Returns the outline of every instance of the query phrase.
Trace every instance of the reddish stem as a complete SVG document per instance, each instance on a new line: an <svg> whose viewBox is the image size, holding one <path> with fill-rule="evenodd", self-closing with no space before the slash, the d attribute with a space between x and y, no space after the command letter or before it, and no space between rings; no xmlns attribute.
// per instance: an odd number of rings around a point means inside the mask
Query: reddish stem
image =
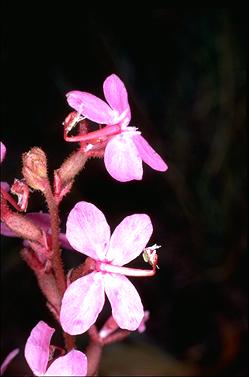
<svg viewBox="0 0 249 377"><path fill-rule="evenodd" d="M48 186L43 194L45 195L49 211L51 222L51 226L52 248L53 252L52 257L52 263L58 287L61 297L62 297L66 289L66 281L63 267L61 259L61 252L59 238L59 231L60 233L59 224L58 207L55 201L50 187Z"/></svg>
<svg viewBox="0 0 249 377"><path fill-rule="evenodd" d="M98 374L99 363L100 363L103 347L104 344L102 340L99 336L98 333L96 325L92 325L88 331L88 334L90 338L90 342L86 350L86 353L88 361L87 376L97 376Z"/></svg>
<svg viewBox="0 0 249 377"><path fill-rule="evenodd" d="M88 361L88 367L87 376L96 376L98 375L98 371L99 365L101 358L103 347L101 344L91 341L87 348L86 353Z"/></svg>
<svg viewBox="0 0 249 377"><path fill-rule="evenodd" d="M54 272L58 290L61 299L66 289L66 280L62 262L61 257L61 252L59 238L59 233L60 231L59 226L59 222L58 207L55 200L50 187L48 185L44 193L47 203L49 211L51 222L51 226L52 248L53 252L52 257L52 265ZM70 351L75 346L74 337L64 332L63 334L67 351Z"/></svg>

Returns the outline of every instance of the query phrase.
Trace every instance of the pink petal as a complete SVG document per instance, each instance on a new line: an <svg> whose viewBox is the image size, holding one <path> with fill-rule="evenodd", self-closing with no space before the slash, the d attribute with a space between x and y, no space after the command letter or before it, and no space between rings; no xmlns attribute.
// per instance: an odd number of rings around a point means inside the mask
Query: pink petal
<svg viewBox="0 0 249 377"><path fill-rule="evenodd" d="M51 232L50 219L50 215L47 213L28 213L26 216L30 219L38 226L46 232L52 233ZM64 233L60 233L59 235L59 239L62 247L66 249L73 250L74 250L68 241L65 234Z"/></svg>
<svg viewBox="0 0 249 377"><path fill-rule="evenodd" d="M9 184L6 182L1 181L0 184L1 189L2 189L8 192L10 188Z"/></svg>
<svg viewBox="0 0 249 377"><path fill-rule="evenodd" d="M116 321L120 328L126 329L132 331L136 330L139 326L143 318L144 314L143 306L141 300L137 291L134 286L125 276L117 274L109 274L104 275L105 291L111 304L112 308L112 314L115 321Z"/></svg>
<svg viewBox="0 0 249 377"><path fill-rule="evenodd" d="M5 145L1 142L0 143L0 163L2 162L5 157L6 153L6 149Z"/></svg>
<svg viewBox="0 0 249 377"><path fill-rule="evenodd" d="M0 370L0 375L2 376L8 366L11 362L16 356L19 352L19 349L17 348L13 350L6 356L6 357L1 365Z"/></svg>
<svg viewBox="0 0 249 377"><path fill-rule="evenodd" d="M77 111L82 115L88 119L101 124L106 124L110 125L115 123L114 118L115 120L116 114L108 105L108 104L99 98L89 93L85 92L76 91L72 91L67 94L67 100L70 106Z"/></svg>
<svg viewBox="0 0 249 377"><path fill-rule="evenodd" d="M109 104L113 109L118 111L119 114L124 113L122 112L127 111L127 113L126 117L128 118L127 123L128 124L131 118L130 109L130 107L128 101L128 96L127 91L124 84L119 78L117 75L113 74L109 76L108 76L104 82L103 85L104 94L106 99Z"/></svg>
<svg viewBox="0 0 249 377"><path fill-rule="evenodd" d="M20 237L15 234L17 233L15 233L10 229L8 227L5 223L1 222L0 225L0 234L8 237Z"/></svg>
<svg viewBox="0 0 249 377"><path fill-rule="evenodd" d="M31 219L34 223L36 225L41 228L46 232L48 232L50 229L50 217L48 213L44 213L40 212L41 213L35 212L30 212L32 213L27 213L27 218Z"/></svg>
<svg viewBox="0 0 249 377"><path fill-rule="evenodd" d="M140 324L137 330L138 330L139 333L142 333L146 331L146 323L148 320L150 316L150 312L146 310L144 313L144 316L141 323Z"/></svg>
<svg viewBox="0 0 249 377"><path fill-rule="evenodd" d="M141 180L143 175L142 160L133 141L131 137L123 133L119 135L113 137L107 144L105 149L104 160L105 165L108 172L113 178L121 182L126 182L132 180Z"/></svg>
<svg viewBox="0 0 249 377"><path fill-rule="evenodd" d="M129 216L125 217L121 223L117 226L112 235L110 242L109 249L106 255L106 259L115 265L121 266L129 262L137 257L143 250L146 246L152 234L153 230L152 224L149 216L145 214L136 214Z"/></svg>
<svg viewBox="0 0 249 377"><path fill-rule="evenodd" d="M91 257L96 260L103 259L105 251L109 244L110 236L110 228L103 213L94 205L83 200L82 202L78 202L69 214L66 226L66 236L69 242L74 249Z"/></svg>
<svg viewBox="0 0 249 377"><path fill-rule="evenodd" d="M74 250L74 249L70 244L67 239L65 234L64 233L60 233L59 236L60 243L62 248L69 250Z"/></svg>
<svg viewBox="0 0 249 377"><path fill-rule="evenodd" d="M143 161L155 170L161 171L165 171L169 168L168 167L167 165L159 155L149 144L141 135L135 135L134 137L133 135L133 140Z"/></svg>
<svg viewBox="0 0 249 377"><path fill-rule="evenodd" d="M56 359L50 366L45 374L45 376L86 376L87 372L87 359L84 353L81 352L76 350L72 350L64 356L62 356Z"/></svg>
<svg viewBox="0 0 249 377"><path fill-rule="evenodd" d="M63 296L60 317L61 325L66 332L72 335L81 334L88 330L92 324L94 324L99 314L103 307L105 298L104 293L104 289L103 276L101 272L93 272L76 280L68 287Z"/></svg>
<svg viewBox="0 0 249 377"><path fill-rule="evenodd" d="M38 375L43 375L46 371L48 361L49 357L49 347L51 338L55 330L47 325L44 321L40 321L33 329L26 343L25 348L25 356L26 360L34 374L40 376Z"/></svg>

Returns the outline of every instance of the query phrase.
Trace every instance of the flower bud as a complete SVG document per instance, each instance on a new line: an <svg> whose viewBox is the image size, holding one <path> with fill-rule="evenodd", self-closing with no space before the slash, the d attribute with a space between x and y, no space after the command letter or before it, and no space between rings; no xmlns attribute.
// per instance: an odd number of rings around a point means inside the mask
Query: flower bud
<svg viewBox="0 0 249 377"><path fill-rule="evenodd" d="M42 233L40 230L31 220L24 216L20 214L13 212L9 210L8 211L2 210L4 206L1 206L1 219L8 227L13 232L18 236L19 236L25 239L31 240L36 242L43 243Z"/></svg>
<svg viewBox="0 0 249 377"><path fill-rule="evenodd" d="M23 167L22 172L29 186L34 189L39 190L44 192L48 184L47 167L46 155L41 149L37 147L33 147L29 152L23 154Z"/></svg>

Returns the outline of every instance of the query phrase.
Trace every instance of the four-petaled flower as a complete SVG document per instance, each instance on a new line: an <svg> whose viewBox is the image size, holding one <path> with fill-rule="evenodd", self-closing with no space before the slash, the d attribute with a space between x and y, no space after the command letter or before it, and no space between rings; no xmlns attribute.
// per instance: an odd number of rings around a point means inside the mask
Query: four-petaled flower
<svg viewBox="0 0 249 377"><path fill-rule="evenodd" d="M140 297L134 286L124 275L137 276L153 276L155 271L139 270L122 267L142 253L151 236L153 229L149 216L145 214L135 214L124 218L122 222L118 225L111 236L109 226L104 215L97 207L90 203L82 201L76 204L69 214L67 222L66 235L71 246L78 251L85 254L95 260L95 268L93 272L78 279L69 285L63 297L60 317L61 325L66 332L72 335L84 333L94 324L104 304L106 294L111 304L113 317L121 329L137 330L144 316L144 312Z"/></svg>
<svg viewBox="0 0 249 377"><path fill-rule="evenodd" d="M140 132L134 127L127 127L131 119L131 115L127 92L124 84L117 75L113 74L106 78L103 84L103 89L106 100L108 104L99 98L87 92L75 91L70 91L67 95L67 100L70 106L86 118L97 123L107 125L98 132L92 132L93 140L98 133L100 142L102 142L108 136L104 154L104 162L107 170L112 177L119 181L124 182L132 180L141 180L143 173L142 160L152 168L159 171L167 171L167 165L162 159L142 136ZM91 133L82 136L82 140L87 140L91 143ZM92 144L89 144L86 148L91 148Z"/></svg>
<svg viewBox="0 0 249 377"><path fill-rule="evenodd" d="M67 353L66 355L58 357L55 361L52 362L48 368L47 367L49 360L50 353L49 351L51 338L55 330L42 321L41 321L33 328L25 346L25 357L28 364L35 376L86 376L87 372L87 359L84 353L74 349Z"/></svg>

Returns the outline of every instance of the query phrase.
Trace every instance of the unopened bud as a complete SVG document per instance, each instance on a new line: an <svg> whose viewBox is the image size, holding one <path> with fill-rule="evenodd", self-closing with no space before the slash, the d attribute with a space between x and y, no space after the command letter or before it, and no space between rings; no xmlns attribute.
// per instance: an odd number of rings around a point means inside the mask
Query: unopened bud
<svg viewBox="0 0 249 377"><path fill-rule="evenodd" d="M43 243L43 240L42 233L40 230L31 220L24 216L20 214L13 212L9 210L8 212L6 211L2 211L1 215L1 219L8 227L10 229L18 236L19 236L25 239L31 240L36 242ZM1 210L3 207L2 205Z"/></svg>
<svg viewBox="0 0 249 377"><path fill-rule="evenodd" d="M31 188L42 191L45 191L48 182L47 169L47 161L45 153L41 149L37 147L33 147L29 152L23 154L23 167L22 171L24 178L25 176L26 181Z"/></svg>

